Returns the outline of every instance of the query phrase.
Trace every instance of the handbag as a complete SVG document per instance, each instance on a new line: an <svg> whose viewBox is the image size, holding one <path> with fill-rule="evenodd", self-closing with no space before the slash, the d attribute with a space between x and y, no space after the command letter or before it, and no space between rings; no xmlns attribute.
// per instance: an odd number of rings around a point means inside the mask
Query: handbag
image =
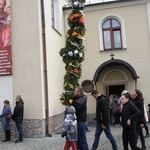
<svg viewBox="0 0 150 150"><path fill-rule="evenodd" d="M118 108L119 112L121 109L121 105L119 105Z"/></svg>
<svg viewBox="0 0 150 150"><path fill-rule="evenodd" d="M67 136L67 131L63 131L65 132L62 132L61 136L62 138L66 136Z"/></svg>
<svg viewBox="0 0 150 150"><path fill-rule="evenodd" d="M8 113L10 114L5 115L5 118L8 120L12 118L12 113Z"/></svg>

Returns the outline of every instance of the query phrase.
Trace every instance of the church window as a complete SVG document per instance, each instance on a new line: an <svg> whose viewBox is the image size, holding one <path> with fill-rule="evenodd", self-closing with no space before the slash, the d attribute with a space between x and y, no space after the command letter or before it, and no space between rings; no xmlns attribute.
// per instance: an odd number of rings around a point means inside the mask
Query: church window
<svg viewBox="0 0 150 150"><path fill-rule="evenodd" d="M108 18L110 19L105 20L102 26L103 40L104 50L109 50L122 49L122 43L121 28L120 22L116 19L112 18Z"/></svg>

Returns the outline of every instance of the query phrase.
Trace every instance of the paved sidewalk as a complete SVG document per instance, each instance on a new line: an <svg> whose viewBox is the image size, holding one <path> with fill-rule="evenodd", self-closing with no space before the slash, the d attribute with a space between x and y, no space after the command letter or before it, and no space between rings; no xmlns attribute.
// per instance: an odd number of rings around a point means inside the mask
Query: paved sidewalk
<svg viewBox="0 0 150 150"><path fill-rule="evenodd" d="M65 144L65 139L63 138L61 138L60 134L53 134L53 137L39 138L25 138L23 143L21 143L15 144L14 141L16 139L12 139L12 141L7 143L4 143L0 141L0 150L63 150L64 142ZM122 134L122 127L120 126L111 126L112 133L114 136L117 142L119 150L123 150L122 141L121 132ZM110 142L109 142L104 133L103 133L101 137L99 146L98 150L112 150ZM89 127L89 129L92 131L87 133L87 136L89 147L90 150L93 142L95 130L95 128L94 124L90 124ZM148 138L146 138L146 142L147 150L150 150L150 137ZM138 144L140 147L140 143L138 139ZM149 128L150 130L150 123L148 123Z"/></svg>

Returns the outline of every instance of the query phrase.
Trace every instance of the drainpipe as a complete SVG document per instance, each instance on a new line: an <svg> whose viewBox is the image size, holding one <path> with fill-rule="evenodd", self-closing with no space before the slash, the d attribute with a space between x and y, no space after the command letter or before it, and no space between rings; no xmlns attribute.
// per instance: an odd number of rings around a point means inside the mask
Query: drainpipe
<svg viewBox="0 0 150 150"><path fill-rule="evenodd" d="M48 127L50 127L49 118L49 101L48 96L49 98L48 93L48 84L47 69L47 61L46 46L46 40L45 25L45 21L44 6L44 0L41 0L41 9L42 25L42 34L43 50L43 56L44 72L44 84L45 92L44 90L45 94L45 112L46 116L45 120L46 124L46 135L50 137L52 136L50 132L50 128Z"/></svg>
<svg viewBox="0 0 150 150"><path fill-rule="evenodd" d="M97 86L96 82L94 82L96 90L97 90Z"/></svg>

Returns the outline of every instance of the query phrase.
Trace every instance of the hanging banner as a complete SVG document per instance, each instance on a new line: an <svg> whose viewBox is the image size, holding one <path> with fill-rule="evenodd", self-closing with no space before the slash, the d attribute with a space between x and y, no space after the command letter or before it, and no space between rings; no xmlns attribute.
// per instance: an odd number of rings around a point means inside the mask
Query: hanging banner
<svg viewBox="0 0 150 150"><path fill-rule="evenodd" d="M9 75L13 74L12 73L12 61L11 44L11 11L10 0L0 0L0 76Z"/></svg>

